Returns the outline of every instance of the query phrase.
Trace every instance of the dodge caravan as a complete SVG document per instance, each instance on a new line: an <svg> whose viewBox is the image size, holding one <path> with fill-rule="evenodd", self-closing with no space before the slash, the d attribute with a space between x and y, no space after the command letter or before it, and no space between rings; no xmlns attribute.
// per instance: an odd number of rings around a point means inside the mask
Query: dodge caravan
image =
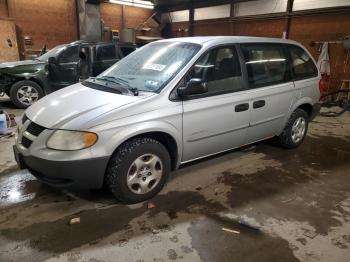
<svg viewBox="0 0 350 262"><path fill-rule="evenodd" d="M228 36L224 37L200 37L169 39L151 43L137 50L98 76L60 90L43 98L27 109L20 124L14 149L16 160L21 168L26 168L36 177L46 183L60 188L99 188L106 185L116 198L126 203L135 203L152 197L162 189L171 171L177 168L182 164L275 136L284 148L295 148L303 142L308 128L308 124L318 112L322 81L314 60L308 51L297 42L279 39Z"/></svg>

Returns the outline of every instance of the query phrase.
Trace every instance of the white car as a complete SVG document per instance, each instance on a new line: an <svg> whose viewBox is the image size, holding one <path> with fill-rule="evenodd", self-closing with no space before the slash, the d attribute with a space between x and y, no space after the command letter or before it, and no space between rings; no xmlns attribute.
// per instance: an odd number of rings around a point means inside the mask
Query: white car
<svg viewBox="0 0 350 262"><path fill-rule="evenodd" d="M143 201L157 194L164 185L171 170L178 168L181 164L273 137L278 137L281 145L287 148L294 148L301 144L307 132L308 123L318 112L322 81L314 60L308 51L297 42L279 39L228 36L224 37L200 37L171 39L154 42L139 49L117 63L99 76L60 90L43 98L26 110L14 149L17 161L22 168L27 168L39 179L53 186L68 188L99 188L106 184L115 197L127 203Z"/></svg>

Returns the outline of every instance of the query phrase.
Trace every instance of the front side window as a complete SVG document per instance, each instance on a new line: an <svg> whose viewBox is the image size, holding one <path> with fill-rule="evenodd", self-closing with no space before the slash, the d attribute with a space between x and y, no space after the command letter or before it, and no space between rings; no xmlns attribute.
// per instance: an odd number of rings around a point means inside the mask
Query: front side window
<svg viewBox="0 0 350 262"><path fill-rule="evenodd" d="M195 79L193 78L200 79L207 85L208 89L208 94L222 93L242 90L242 75L239 61L237 53L235 47L230 46L228 47L220 47L212 50L207 53L200 58L189 73L186 80Z"/></svg>
<svg viewBox="0 0 350 262"><path fill-rule="evenodd" d="M50 56L51 57L55 57L65 49L67 45L61 45L57 46L51 49L47 52L41 56L36 59L38 60L47 62Z"/></svg>
<svg viewBox="0 0 350 262"><path fill-rule="evenodd" d="M72 46L68 47L64 50L62 52L59 56L59 63L69 63L78 62L79 58L79 46Z"/></svg>
<svg viewBox="0 0 350 262"><path fill-rule="evenodd" d="M290 76L289 69L287 65L287 60L283 49L280 45L260 44L242 44L242 50L244 55L248 76L248 81L251 87L259 87L287 82L290 81Z"/></svg>
<svg viewBox="0 0 350 262"><path fill-rule="evenodd" d="M165 87L167 83L175 77L178 73L197 53L201 49L201 45L197 44L174 41L167 42L157 42L151 43L133 52L118 62L105 72L98 76L99 79L111 79L123 87L140 91L153 92L160 92Z"/></svg>
<svg viewBox="0 0 350 262"><path fill-rule="evenodd" d="M113 45L106 45L104 46L99 46L97 49L96 57L97 61L110 60L116 59L116 47Z"/></svg>
<svg viewBox="0 0 350 262"><path fill-rule="evenodd" d="M292 69L294 77L295 80L300 79L312 77L317 77L318 75L318 71L316 66L311 58L306 51L301 48L297 46L290 46L289 49L292 61Z"/></svg>

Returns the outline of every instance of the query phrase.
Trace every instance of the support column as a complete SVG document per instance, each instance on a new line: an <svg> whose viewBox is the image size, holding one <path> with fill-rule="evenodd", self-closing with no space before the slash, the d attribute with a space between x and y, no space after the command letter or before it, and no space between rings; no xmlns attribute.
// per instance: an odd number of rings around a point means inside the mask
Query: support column
<svg viewBox="0 0 350 262"><path fill-rule="evenodd" d="M288 0L287 5L287 16L286 29L285 33L286 31L286 39L288 39L290 34L290 26L292 17L293 7L294 0Z"/></svg>
<svg viewBox="0 0 350 262"><path fill-rule="evenodd" d="M102 26L101 21L100 10L99 6L100 2L92 0L77 0L79 19L78 18L79 24L78 23L79 31L79 38L82 40L97 42L102 40Z"/></svg>

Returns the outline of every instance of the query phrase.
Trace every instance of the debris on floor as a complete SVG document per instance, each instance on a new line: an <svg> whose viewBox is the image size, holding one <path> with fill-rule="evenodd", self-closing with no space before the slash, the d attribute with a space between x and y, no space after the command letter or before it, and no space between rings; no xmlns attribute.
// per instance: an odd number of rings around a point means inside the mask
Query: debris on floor
<svg viewBox="0 0 350 262"><path fill-rule="evenodd" d="M303 235L309 238L314 239L318 234L314 231L309 230L305 229Z"/></svg>
<svg viewBox="0 0 350 262"><path fill-rule="evenodd" d="M228 232L238 234L240 234L240 232L238 231L226 228L222 228L222 230Z"/></svg>
<svg viewBox="0 0 350 262"><path fill-rule="evenodd" d="M237 222L239 222L239 226L240 225L243 227L256 231L260 231L260 229L256 226L250 224L244 221L240 220Z"/></svg>
<svg viewBox="0 0 350 262"><path fill-rule="evenodd" d="M157 207L156 206L154 203L148 203L148 209L152 209Z"/></svg>
<svg viewBox="0 0 350 262"><path fill-rule="evenodd" d="M79 224L80 222L80 217L75 217L77 218L73 218L69 221L69 225Z"/></svg>

